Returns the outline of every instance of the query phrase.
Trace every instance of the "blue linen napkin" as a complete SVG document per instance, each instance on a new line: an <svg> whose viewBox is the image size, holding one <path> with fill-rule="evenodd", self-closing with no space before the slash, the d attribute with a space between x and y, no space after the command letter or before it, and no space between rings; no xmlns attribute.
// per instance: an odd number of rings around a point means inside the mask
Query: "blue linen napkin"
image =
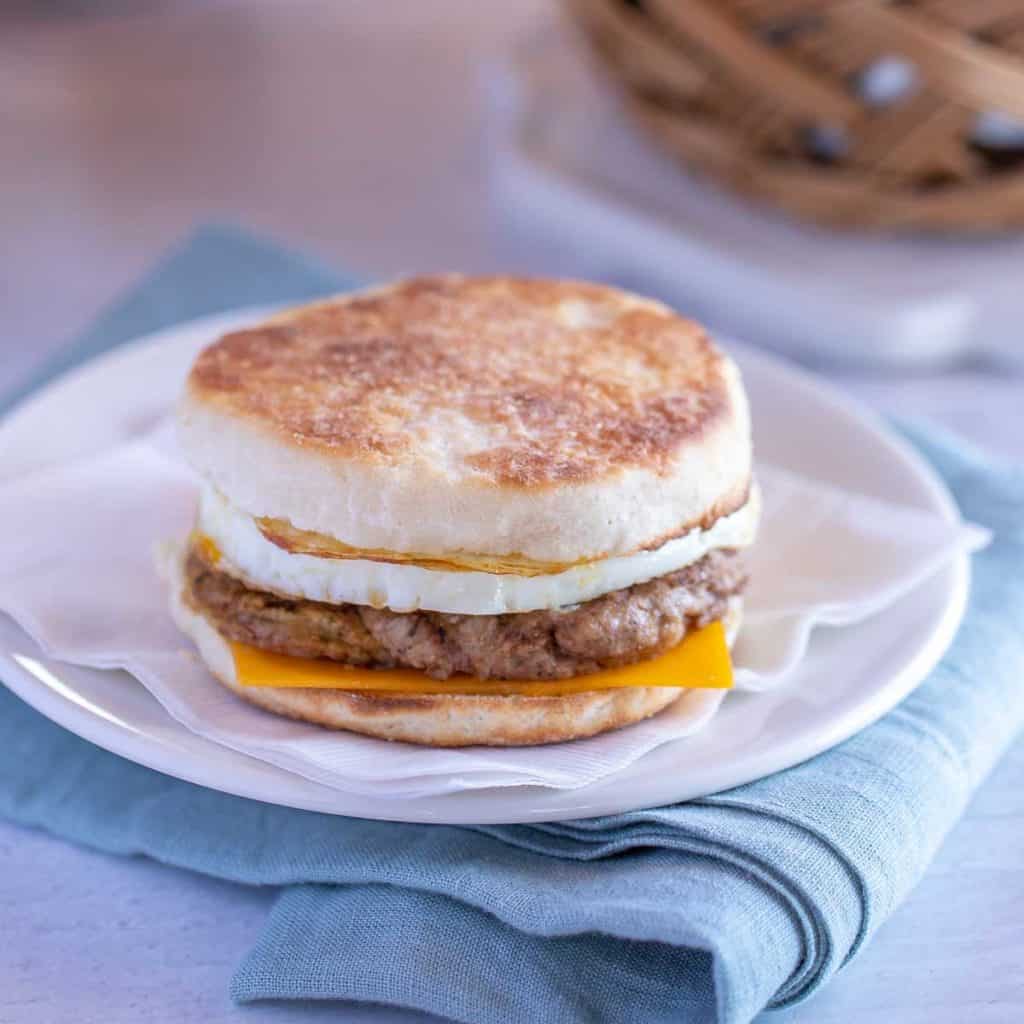
<svg viewBox="0 0 1024 1024"><path fill-rule="evenodd" d="M385 823L302 812L233 797L172 779L105 752L46 720L5 690L0 690L0 815L110 853L137 854L241 883L284 886L264 932L237 970L231 994L241 1002L265 998L365 1000L419 1008L469 1024L599 1021L687 1021L743 1024L766 1006L783 1006L813 992L856 952L918 879L974 789L1024 723L1024 470L991 462L932 432L917 430L910 436L947 481L967 517L994 530L994 543L977 557L970 609L956 642L929 680L886 718L830 752L759 782L689 803L593 820L534 826L447 827ZM108 311L74 351L78 359L173 321L246 303L300 299L339 288L345 281L239 232L206 228L159 267L121 304Z"/></svg>

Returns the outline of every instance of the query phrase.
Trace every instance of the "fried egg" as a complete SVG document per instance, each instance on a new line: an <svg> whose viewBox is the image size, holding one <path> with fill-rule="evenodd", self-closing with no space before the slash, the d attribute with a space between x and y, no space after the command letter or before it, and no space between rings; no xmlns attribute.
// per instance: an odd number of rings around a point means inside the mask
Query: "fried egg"
<svg viewBox="0 0 1024 1024"><path fill-rule="evenodd" d="M719 518L708 530L695 529L654 549L575 565L563 571L537 575L428 568L406 562L350 557L343 558L292 552L269 539L257 520L235 507L214 488L205 484L201 493L197 530L217 558L219 567L252 587L292 597L335 604L352 603L403 612L424 610L473 615L495 615L571 606L679 570L718 548L741 548L753 543L759 518L760 496L755 486L747 503L731 515Z"/></svg>

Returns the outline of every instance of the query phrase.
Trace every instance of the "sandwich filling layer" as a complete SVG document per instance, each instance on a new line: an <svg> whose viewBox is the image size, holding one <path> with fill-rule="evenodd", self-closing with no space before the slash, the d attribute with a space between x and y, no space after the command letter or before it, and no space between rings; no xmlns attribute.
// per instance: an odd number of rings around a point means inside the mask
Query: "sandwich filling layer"
<svg viewBox="0 0 1024 1024"><path fill-rule="evenodd" d="M292 657L329 659L351 665L379 668L413 668L439 680L465 674L480 679L565 679L650 659L680 644L685 636L725 617L731 601L741 593L747 579L739 553L731 549L716 549L681 569L573 606L514 614L466 615L429 611L399 612L352 603L329 603L285 596L254 587L226 571L218 552L208 543L194 541L185 559L184 600L229 641Z"/></svg>

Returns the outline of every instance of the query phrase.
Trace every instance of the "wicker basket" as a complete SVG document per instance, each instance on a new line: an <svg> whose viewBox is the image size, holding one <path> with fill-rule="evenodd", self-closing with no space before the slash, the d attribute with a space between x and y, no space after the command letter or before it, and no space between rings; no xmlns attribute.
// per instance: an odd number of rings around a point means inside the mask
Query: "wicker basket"
<svg viewBox="0 0 1024 1024"><path fill-rule="evenodd" d="M629 109L660 143L693 167L737 191L775 204L797 215L833 225L936 230L998 230L1024 226L1024 0L569 0L570 8L602 62L624 86Z"/></svg>

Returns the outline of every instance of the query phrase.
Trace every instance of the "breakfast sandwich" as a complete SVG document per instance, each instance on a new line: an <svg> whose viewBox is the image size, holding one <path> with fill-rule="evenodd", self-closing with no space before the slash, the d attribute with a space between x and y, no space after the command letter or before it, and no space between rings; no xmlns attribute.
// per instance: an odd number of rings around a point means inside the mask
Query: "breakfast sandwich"
<svg viewBox="0 0 1024 1024"><path fill-rule="evenodd" d="M198 355L178 411L180 444L202 481L195 531L171 559L171 612L218 681L271 712L372 736L438 746L535 744L570 740L629 725L667 708L688 688L731 686L729 645L739 625L745 576L741 551L755 539L759 512L746 399L737 369L699 326L658 303L605 286L565 281L445 275L422 277L309 305L225 336Z"/></svg>

